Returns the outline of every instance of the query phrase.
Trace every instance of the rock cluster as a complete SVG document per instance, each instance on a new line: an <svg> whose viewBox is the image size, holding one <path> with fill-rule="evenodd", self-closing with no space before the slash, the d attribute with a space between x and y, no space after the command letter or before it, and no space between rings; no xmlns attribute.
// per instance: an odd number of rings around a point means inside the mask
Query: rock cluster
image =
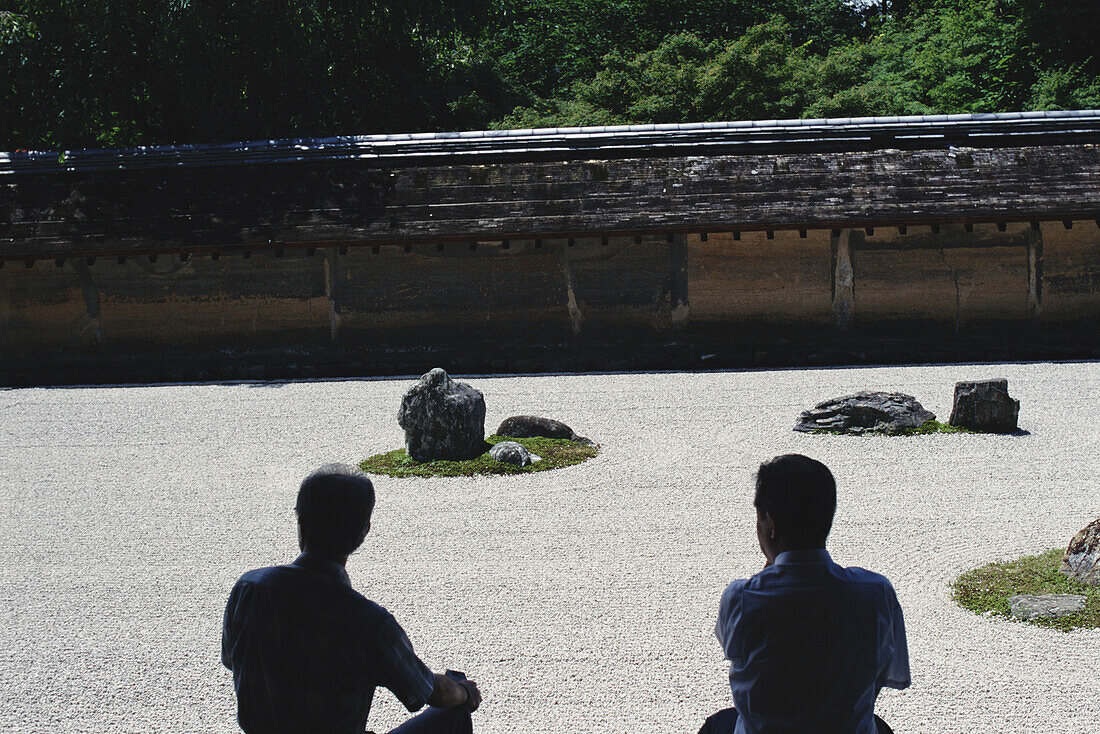
<svg viewBox="0 0 1100 734"><path fill-rule="evenodd" d="M541 461L541 457L533 454L524 446L514 441L503 441L493 446L489 453L492 458L498 462L511 464L520 467L527 466L537 461Z"/></svg>
<svg viewBox="0 0 1100 734"><path fill-rule="evenodd" d="M482 393L469 385L452 380L444 370L435 367L420 378L418 382L404 394L398 414L398 423L404 429L406 449L410 457L418 461L449 460L461 460L475 457L485 452L484 423L486 408Z"/></svg>
<svg viewBox="0 0 1100 734"><path fill-rule="evenodd" d="M1009 397L1007 379L993 379L978 381L961 381L956 383L952 410L949 423L975 431L994 433L1011 433L1018 430L1017 422L1019 410L1019 401Z"/></svg>
<svg viewBox="0 0 1100 734"><path fill-rule="evenodd" d="M497 434L514 438L543 437L557 439L567 439L588 445L593 445L591 441L585 437L579 436L567 425L560 421L542 417L527 415L520 415L506 418L497 429Z"/></svg>
<svg viewBox="0 0 1100 734"><path fill-rule="evenodd" d="M1075 535L1069 544L1061 562L1059 570L1068 576L1082 583L1090 585L1100 585L1100 518L1089 524Z"/></svg>
<svg viewBox="0 0 1100 734"><path fill-rule="evenodd" d="M870 432L897 433L907 429L914 429L935 418L934 414L927 410L912 396L901 393L862 391L854 394L837 398L820 403L811 410L803 411L794 430L803 432L832 431L843 433L860 434Z"/></svg>

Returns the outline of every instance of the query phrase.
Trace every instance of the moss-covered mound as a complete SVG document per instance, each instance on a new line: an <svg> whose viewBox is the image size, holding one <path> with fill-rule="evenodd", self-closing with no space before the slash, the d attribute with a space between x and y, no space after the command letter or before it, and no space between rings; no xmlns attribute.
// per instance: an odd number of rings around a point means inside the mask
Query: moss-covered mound
<svg viewBox="0 0 1100 734"><path fill-rule="evenodd" d="M1071 579L1057 569L1065 549L1057 548L1045 553L1002 563L992 563L962 574L953 584L953 599L964 608L982 615L1010 617L1009 597L1019 594L1077 594L1086 596L1085 610L1057 618L1046 617L1033 620L1029 624L1066 631L1081 628L1100 628L1100 586L1088 586Z"/></svg>
<svg viewBox="0 0 1100 734"><path fill-rule="evenodd" d="M825 429L808 431L812 434L843 435L874 436L905 436L935 434L973 434L978 432L962 427L952 425L935 420L930 420L915 428L904 429L894 432L875 430L864 431L858 434L846 431Z"/></svg>
<svg viewBox="0 0 1100 734"><path fill-rule="evenodd" d="M420 462L410 458L404 448L372 456L359 464L360 468L366 472L400 478L411 477L468 476L491 474L522 474L550 470L581 463L597 455L598 448L566 439L534 438L512 438L493 434L487 439L484 453L472 459L457 461L442 460L427 462ZM491 446L503 441L514 441L523 445L532 453L543 459L524 468L495 461L489 456L488 451Z"/></svg>

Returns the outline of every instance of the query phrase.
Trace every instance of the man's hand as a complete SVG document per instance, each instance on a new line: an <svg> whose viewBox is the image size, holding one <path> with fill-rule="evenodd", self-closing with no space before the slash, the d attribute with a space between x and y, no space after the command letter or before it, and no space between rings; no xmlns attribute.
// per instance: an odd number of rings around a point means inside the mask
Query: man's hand
<svg viewBox="0 0 1100 734"><path fill-rule="evenodd" d="M472 712L477 710L481 704L482 698L476 682L468 680L459 682L466 688L467 696L466 706L468 710Z"/></svg>
<svg viewBox="0 0 1100 734"><path fill-rule="evenodd" d="M468 680L456 680L445 675L436 673L434 690L427 701L428 705L439 708L446 708L458 706L464 706L472 712L478 708L482 700L480 692L475 682Z"/></svg>

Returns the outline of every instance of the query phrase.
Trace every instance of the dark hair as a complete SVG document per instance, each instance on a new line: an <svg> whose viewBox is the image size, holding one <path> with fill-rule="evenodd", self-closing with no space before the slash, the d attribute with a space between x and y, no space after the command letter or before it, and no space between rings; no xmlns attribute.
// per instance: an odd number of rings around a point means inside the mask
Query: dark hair
<svg viewBox="0 0 1100 734"><path fill-rule="evenodd" d="M820 462L800 454L788 454L776 457L762 464L757 472L754 505L760 513L769 513L779 532L798 544L823 545L830 531L836 507L836 483L830 470Z"/></svg>
<svg viewBox="0 0 1100 734"><path fill-rule="evenodd" d="M374 488L366 474L347 465L329 464L318 469L303 480L298 493L296 507L303 545L315 550L341 555L350 555L361 544L375 504Z"/></svg>

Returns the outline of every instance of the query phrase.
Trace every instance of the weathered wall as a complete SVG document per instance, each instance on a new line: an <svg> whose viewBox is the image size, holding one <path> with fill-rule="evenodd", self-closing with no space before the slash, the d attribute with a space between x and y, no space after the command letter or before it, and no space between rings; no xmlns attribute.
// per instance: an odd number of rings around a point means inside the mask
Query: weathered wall
<svg viewBox="0 0 1100 734"><path fill-rule="evenodd" d="M1100 356L1100 230L1094 220L1081 220L1068 228L1060 222L895 227L647 237L621 237L337 248L242 254L172 255L64 259L5 264L0 270L0 381L7 383L216 378L418 372L437 362L468 370L532 370L726 366L931 358L952 359Z"/></svg>
<svg viewBox="0 0 1100 734"><path fill-rule="evenodd" d="M0 154L0 383L408 373L442 364L459 371L678 368L944 359L1100 357L1096 320L1100 310L1100 113L1079 111L966 117L728 123L662 127L463 133L72 152Z"/></svg>
<svg viewBox="0 0 1100 734"><path fill-rule="evenodd" d="M971 220L999 221L1090 216L1098 209L1100 145L1062 145L729 155L696 155L608 160L504 161L490 165L387 164L361 160L283 161L260 164L178 165L143 166L139 155L121 165L69 169L60 164L0 177L0 259L248 248L432 242L549 237L807 227L815 228Z"/></svg>

